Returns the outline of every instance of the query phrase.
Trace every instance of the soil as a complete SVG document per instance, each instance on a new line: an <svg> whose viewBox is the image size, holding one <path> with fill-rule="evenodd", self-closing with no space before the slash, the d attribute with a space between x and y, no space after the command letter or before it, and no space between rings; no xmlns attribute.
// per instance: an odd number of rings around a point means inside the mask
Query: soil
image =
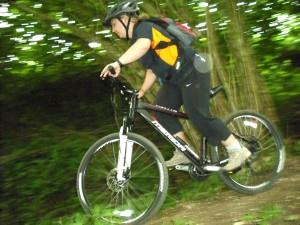
<svg viewBox="0 0 300 225"><path fill-rule="evenodd" d="M287 159L285 168L283 173L279 179L269 191L249 196L239 194L228 189L219 193L212 198L193 202L186 202L176 205L176 207L163 210L146 225L300 225L300 157L290 156ZM274 206L280 211L274 214L274 218L265 219L262 213L266 210L266 206Z"/></svg>

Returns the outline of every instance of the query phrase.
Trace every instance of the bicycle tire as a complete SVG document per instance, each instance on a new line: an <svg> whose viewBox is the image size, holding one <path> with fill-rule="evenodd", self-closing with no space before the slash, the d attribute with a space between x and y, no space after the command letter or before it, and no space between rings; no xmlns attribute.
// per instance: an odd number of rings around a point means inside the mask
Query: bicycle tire
<svg viewBox="0 0 300 225"><path fill-rule="evenodd" d="M231 114L225 119L225 123L233 133L238 133L238 136L247 138L247 140L251 140L251 142L245 143L245 139L239 141L245 145L252 153L252 155L246 164L231 173L222 171L219 175L223 182L230 188L240 193L250 195L265 191L272 187L273 183L278 179L284 168L285 160L285 149L282 137L276 128L266 117L259 113L243 110ZM224 147L218 147L218 154L221 155L227 152ZM263 171L263 167L265 164L265 171ZM245 177L246 174L249 177ZM267 178L263 178L264 175ZM255 180L255 179L257 179L257 184Z"/></svg>
<svg viewBox="0 0 300 225"><path fill-rule="evenodd" d="M111 181L115 179L116 175L116 155L117 151L114 146L118 146L119 140L119 133L113 133L102 138L92 145L85 154L78 169L77 176L77 182L76 187L80 203L84 211L91 216L94 221L100 221L100 224L144 224L148 220L159 210L165 199L168 187L168 172L163 157L155 145L151 141L140 135L133 133L128 133L128 141L133 143L132 164L130 174L126 185L123 190L115 190L118 185ZM145 175L145 179L137 173L142 175L147 172L153 173L152 177ZM146 207L146 202L149 197L149 203ZM142 193L143 187L147 193ZM93 170L94 165L99 168ZM153 160L150 165L146 163ZM138 184L133 184L134 180ZM123 203L118 203L119 199ZM111 155L113 158L107 158ZM94 197L98 198L96 202ZM98 163L102 161L102 165ZM149 171L146 171L147 166ZM115 197L121 194L121 196Z"/></svg>

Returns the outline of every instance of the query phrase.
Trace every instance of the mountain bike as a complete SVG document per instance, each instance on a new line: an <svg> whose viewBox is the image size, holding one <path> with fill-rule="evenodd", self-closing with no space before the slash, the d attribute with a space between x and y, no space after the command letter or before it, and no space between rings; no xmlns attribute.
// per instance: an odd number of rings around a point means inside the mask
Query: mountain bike
<svg viewBox="0 0 300 225"><path fill-rule="evenodd" d="M199 154L195 153L190 146L178 137L173 136L159 123L151 113L156 112L162 112L183 119L189 119L186 114L175 110L166 108L162 106L149 104L137 98L137 91L131 89L125 83L118 79L112 79L113 86L118 88L125 101L128 105L128 109L123 118L122 126L118 132L110 134L100 139L90 147L83 157L77 173L77 191L81 205L86 213L91 214L93 218L101 224L145 224L161 207L166 197L168 186L168 173L163 156L155 144L145 137L133 132L135 119L138 114L173 146L180 151L190 160L190 164L176 165L176 169L188 172L193 179L203 180L213 173L218 173L223 182L234 191L245 194L253 194L264 191L271 187L283 170L285 159L285 151L283 141L281 136L273 124L264 116L258 113L249 111L238 111L228 116L224 121L237 139L251 151L252 155L242 166L229 173L220 169L228 162L228 156L224 147L220 146L209 147L206 137L202 138L201 150ZM222 90L222 86L218 86L210 90L211 99Z"/></svg>

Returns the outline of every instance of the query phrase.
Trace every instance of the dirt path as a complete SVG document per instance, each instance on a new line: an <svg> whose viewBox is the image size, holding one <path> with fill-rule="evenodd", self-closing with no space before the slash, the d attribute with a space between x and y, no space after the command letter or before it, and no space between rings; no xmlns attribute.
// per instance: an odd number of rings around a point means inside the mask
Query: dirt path
<svg viewBox="0 0 300 225"><path fill-rule="evenodd" d="M221 192L212 199L210 199L194 202L185 203L178 205L174 208L168 209L161 213L146 225L267 225L300 225L300 157L288 157L285 169L280 179L275 184L273 188L269 191L252 196L245 196L229 190ZM277 208L277 218L273 219L264 219L263 213L266 209L267 206L275 206L274 212ZM269 223L262 223L267 220ZM268 215L272 213L267 213Z"/></svg>

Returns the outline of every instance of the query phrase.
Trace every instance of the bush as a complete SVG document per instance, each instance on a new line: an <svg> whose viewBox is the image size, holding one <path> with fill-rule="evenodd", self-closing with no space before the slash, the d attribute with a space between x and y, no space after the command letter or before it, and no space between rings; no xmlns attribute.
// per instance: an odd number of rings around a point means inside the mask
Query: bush
<svg viewBox="0 0 300 225"><path fill-rule="evenodd" d="M300 155L300 140L297 140L294 145L293 148L293 149L292 153L296 155Z"/></svg>
<svg viewBox="0 0 300 225"><path fill-rule="evenodd" d="M4 199L0 203L3 209L3 223L6 224L39 224L38 219L46 220L52 218L56 218L81 209L77 197L75 183L76 185L76 173L82 157L90 145L96 141L97 137L85 132L71 131L50 125L46 125L39 129L39 132L31 135L31 138L21 141L6 143L6 150L7 154L1 157L1 163L5 169L3 172L4 180L2 187Z"/></svg>

